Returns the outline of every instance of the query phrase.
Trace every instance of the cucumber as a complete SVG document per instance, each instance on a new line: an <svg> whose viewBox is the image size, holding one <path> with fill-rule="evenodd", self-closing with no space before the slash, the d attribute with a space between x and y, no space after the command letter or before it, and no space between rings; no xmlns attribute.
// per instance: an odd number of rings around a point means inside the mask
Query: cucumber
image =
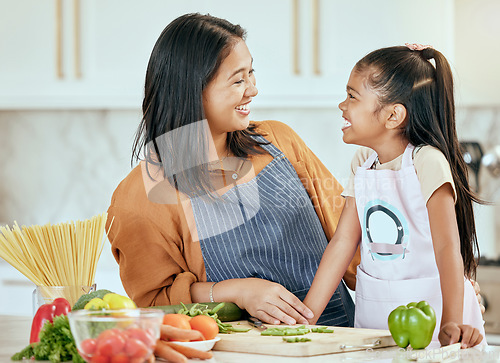
<svg viewBox="0 0 500 363"><path fill-rule="evenodd" d="M225 302L223 307L217 311L217 315L219 319L223 322L240 320L243 312L236 304L229 302ZM181 305L168 305L164 306L154 306L150 307L163 310L165 314L171 314L176 313L184 307ZM214 302L216 303L197 303L199 308L204 309L204 305L208 307L205 309L212 309L221 303ZM196 304L194 302L190 304L185 304L185 307L189 309Z"/></svg>

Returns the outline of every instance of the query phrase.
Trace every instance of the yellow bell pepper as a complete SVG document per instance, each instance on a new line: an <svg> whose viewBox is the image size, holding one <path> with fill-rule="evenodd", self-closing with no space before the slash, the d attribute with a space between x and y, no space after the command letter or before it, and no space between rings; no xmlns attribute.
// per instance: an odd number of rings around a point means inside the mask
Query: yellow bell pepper
<svg viewBox="0 0 500 363"><path fill-rule="evenodd" d="M98 298L94 298L90 300L84 307L85 310L105 310L110 308L108 303L103 300L104 299Z"/></svg>
<svg viewBox="0 0 500 363"><path fill-rule="evenodd" d="M109 293L105 295L104 294L103 301L105 302L109 305L109 309L115 310L124 309L133 309L137 308L136 304L129 298L115 293Z"/></svg>

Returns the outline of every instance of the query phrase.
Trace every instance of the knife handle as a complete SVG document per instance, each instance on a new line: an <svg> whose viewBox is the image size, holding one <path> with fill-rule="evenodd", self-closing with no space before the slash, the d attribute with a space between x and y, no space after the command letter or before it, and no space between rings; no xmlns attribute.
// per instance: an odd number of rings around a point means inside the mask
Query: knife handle
<svg viewBox="0 0 500 363"><path fill-rule="evenodd" d="M378 346L381 344L381 340L379 339L374 342L374 343L362 345L349 345L341 344L339 347L339 349L345 349L362 348L373 348Z"/></svg>
<svg viewBox="0 0 500 363"><path fill-rule="evenodd" d="M261 327L263 324L263 322L259 319L255 317L251 316L246 319L253 325L256 327Z"/></svg>

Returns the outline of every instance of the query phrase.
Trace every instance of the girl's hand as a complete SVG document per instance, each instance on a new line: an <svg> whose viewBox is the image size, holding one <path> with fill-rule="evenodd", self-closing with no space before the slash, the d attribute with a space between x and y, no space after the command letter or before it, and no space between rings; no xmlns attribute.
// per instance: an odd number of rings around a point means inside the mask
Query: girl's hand
<svg viewBox="0 0 500 363"><path fill-rule="evenodd" d="M480 308L482 314L484 314L485 310L485 307L483 303L483 299L480 293L480 287L478 282L474 280L471 279L470 281L473 286L475 292Z"/></svg>
<svg viewBox="0 0 500 363"><path fill-rule="evenodd" d="M478 329L473 327L469 325L460 325L453 322L450 322L443 325L439 333L438 338L442 346L449 345L456 343L460 341L462 349L469 348L477 345L483 340L483 336L480 334Z"/></svg>
<svg viewBox="0 0 500 363"><path fill-rule="evenodd" d="M238 280L238 292L236 304L241 308L247 310L248 313L264 322L272 324L278 324L282 322L289 325L300 324L308 324L307 319L313 317L312 311L308 308L293 294L281 285L267 280L256 278L245 278Z"/></svg>

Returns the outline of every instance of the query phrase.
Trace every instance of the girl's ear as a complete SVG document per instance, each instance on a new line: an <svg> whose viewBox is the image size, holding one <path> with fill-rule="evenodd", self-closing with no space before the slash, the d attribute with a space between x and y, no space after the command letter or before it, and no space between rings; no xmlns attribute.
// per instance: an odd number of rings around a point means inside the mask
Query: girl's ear
<svg viewBox="0 0 500 363"><path fill-rule="evenodd" d="M386 128L391 129L395 129L401 126L405 120L406 118L406 108L404 105L400 104L394 104L390 106L389 107L389 111L388 109L389 116L387 120L386 121Z"/></svg>

